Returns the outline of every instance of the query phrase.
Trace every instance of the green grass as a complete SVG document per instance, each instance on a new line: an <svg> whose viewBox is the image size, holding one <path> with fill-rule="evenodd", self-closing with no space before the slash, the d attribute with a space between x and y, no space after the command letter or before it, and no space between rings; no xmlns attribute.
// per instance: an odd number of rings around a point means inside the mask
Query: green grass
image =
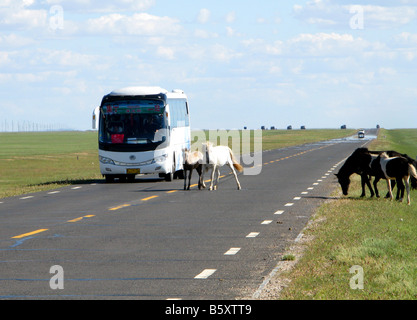
<svg viewBox="0 0 417 320"><path fill-rule="evenodd" d="M331 129L315 129L311 130L268 130L263 132L263 150L266 150L279 148L302 144L315 142L323 140L327 140L345 137L355 134L358 130L350 129L345 130Z"/></svg>
<svg viewBox="0 0 417 320"><path fill-rule="evenodd" d="M94 179L102 178L99 170L97 138L97 132L39 132L35 133L0 133L0 198L53 189L58 187L76 183L87 183ZM353 134L354 130L275 130L262 132L263 141L262 150L276 148L323 140L337 138ZM226 136L229 132L219 131L219 136ZM250 144L253 151L253 131Z"/></svg>
<svg viewBox="0 0 417 320"><path fill-rule="evenodd" d="M325 203L318 211L311 226L306 230L306 235L314 238L293 270L284 275L292 280L291 285L281 292L279 299L417 299L417 191L412 191L410 207L406 205L406 201L402 203L382 198L360 198L361 189L358 176L351 185L349 197ZM377 141L368 148L372 150L396 150L415 157L417 150L417 130L381 130ZM355 290L350 288L350 279L355 275L348 272L355 265L363 267L364 288ZM385 181L381 181L378 186L382 195L387 191ZM336 195L342 195L338 187Z"/></svg>
<svg viewBox="0 0 417 320"><path fill-rule="evenodd" d="M41 132L37 133L0 133L0 198L55 188L61 186L71 184L101 177L98 166L97 133L93 132Z"/></svg>

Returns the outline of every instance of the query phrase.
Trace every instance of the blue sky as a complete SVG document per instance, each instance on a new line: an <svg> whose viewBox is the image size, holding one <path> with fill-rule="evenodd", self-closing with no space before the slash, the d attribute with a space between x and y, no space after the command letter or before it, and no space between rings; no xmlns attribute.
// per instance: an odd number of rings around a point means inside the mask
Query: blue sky
<svg viewBox="0 0 417 320"><path fill-rule="evenodd" d="M91 129L91 111L100 103L102 96L115 89L130 86L161 86L168 90L180 88L188 94L193 129L210 129L259 128L263 125L283 128L291 124L295 129L304 124L307 128L337 128L343 124L355 128L381 126L387 128L415 128L417 119L417 0L387 1L362 0L360 6L345 0L280 1L261 0L255 1L229 0L223 1L123 0L115 1L101 0L0 0L0 130L23 128L52 124L79 130Z"/></svg>

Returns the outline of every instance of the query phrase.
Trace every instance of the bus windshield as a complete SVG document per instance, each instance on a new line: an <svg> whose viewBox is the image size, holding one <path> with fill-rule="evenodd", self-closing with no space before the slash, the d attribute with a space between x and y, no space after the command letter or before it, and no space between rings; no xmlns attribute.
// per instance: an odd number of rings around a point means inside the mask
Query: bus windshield
<svg viewBox="0 0 417 320"><path fill-rule="evenodd" d="M146 144L159 143L166 140L166 119L164 116L165 107L163 101L153 100L141 100L139 101L118 101L102 105L101 110L99 137L100 142L108 144Z"/></svg>

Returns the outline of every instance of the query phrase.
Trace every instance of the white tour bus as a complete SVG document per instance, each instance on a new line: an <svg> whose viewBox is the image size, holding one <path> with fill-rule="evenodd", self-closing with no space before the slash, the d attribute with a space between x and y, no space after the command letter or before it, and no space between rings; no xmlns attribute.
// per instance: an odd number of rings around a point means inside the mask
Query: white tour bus
<svg viewBox="0 0 417 320"><path fill-rule="evenodd" d="M115 178L133 180L137 174L158 174L166 180L171 181L176 173L181 174L183 167L183 149L191 147L190 117L187 98L182 90L174 90L170 91L157 87L130 87L114 91L103 97L100 107L96 108L93 113L93 129L98 127L99 157L100 169L107 182L112 182Z"/></svg>

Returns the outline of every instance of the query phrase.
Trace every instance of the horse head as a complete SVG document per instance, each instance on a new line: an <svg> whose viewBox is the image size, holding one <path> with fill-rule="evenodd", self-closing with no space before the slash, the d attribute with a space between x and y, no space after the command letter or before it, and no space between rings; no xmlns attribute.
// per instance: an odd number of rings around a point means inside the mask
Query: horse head
<svg viewBox="0 0 417 320"><path fill-rule="evenodd" d="M341 186L343 195L348 195L348 191L350 183L350 179L348 175L343 175L339 173L334 175L338 178L338 181Z"/></svg>

